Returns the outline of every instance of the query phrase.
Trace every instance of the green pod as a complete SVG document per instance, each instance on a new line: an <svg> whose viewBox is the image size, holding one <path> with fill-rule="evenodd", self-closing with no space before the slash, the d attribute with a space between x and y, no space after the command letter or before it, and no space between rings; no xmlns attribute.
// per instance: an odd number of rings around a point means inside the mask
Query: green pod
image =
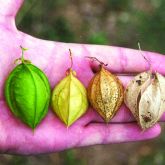
<svg viewBox="0 0 165 165"><path fill-rule="evenodd" d="M52 98L52 107L54 111L61 120L68 126L69 126L72 124L85 113L88 107L87 94L86 90L82 83L75 77L74 73L70 68L69 74L62 80L59 83L55 88L53 91Z"/></svg>
<svg viewBox="0 0 165 165"><path fill-rule="evenodd" d="M21 119L26 124L33 129L37 126L47 113L50 100L50 94L51 94L49 81L48 80L46 76L40 69L33 65L29 63L25 63L23 59L22 63L15 67L13 71L12 71L7 79L5 86L5 95L7 103L14 115Z"/></svg>

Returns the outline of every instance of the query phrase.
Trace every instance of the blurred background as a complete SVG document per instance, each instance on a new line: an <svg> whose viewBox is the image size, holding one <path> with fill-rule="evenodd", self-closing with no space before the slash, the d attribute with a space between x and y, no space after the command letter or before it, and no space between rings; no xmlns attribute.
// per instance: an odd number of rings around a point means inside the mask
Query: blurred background
<svg viewBox="0 0 165 165"><path fill-rule="evenodd" d="M76 42L98 44L104 44L128 47L137 48L137 42L140 42L142 49L160 52L165 54L165 49L163 49L165 45L163 41L165 41L165 0L46 0L25 0L24 4L19 13L17 17L17 27L21 30L32 35L43 39L52 40L56 40L66 42Z"/></svg>
<svg viewBox="0 0 165 165"><path fill-rule="evenodd" d="M140 42L142 49L146 50L159 52L165 54L164 44L165 38L165 0L88 0L26 0L19 13L16 19L17 26L20 30L36 37L48 40L56 40L66 42L88 43L95 44L101 44L112 45L138 49L137 43ZM164 126L162 125L163 130L161 136L153 140L141 142L104 145L100 145L74 149L57 153L35 156L22 156L0 155L0 165L78 165L139 165L165 165L165 132Z"/></svg>

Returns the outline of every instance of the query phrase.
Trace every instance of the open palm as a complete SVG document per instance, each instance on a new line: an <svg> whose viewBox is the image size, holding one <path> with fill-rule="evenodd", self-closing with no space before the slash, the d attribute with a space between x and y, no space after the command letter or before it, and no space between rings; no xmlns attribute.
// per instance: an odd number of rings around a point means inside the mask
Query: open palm
<svg viewBox="0 0 165 165"><path fill-rule="evenodd" d="M25 54L25 59L29 59L35 65L45 72L50 82L52 88L64 77L66 71L70 65L69 54L69 49L71 49L73 53L73 68L77 73L77 78L87 87L90 80L94 75L93 70L97 70L97 64L93 63L84 56L93 56L106 63L108 63L108 68L111 72L120 74L125 73L138 73L148 69L147 63L138 51L124 48L116 47L94 45L63 43L43 40L35 38L19 31L15 26L15 16L23 1L24 0L0 0L0 82L0 151L3 153L28 154L35 154L53 152L75 147L85 146L89 145L135 141L153 138L159 135L161 130L158 124L152 128L144 132L138 127L132 115L124 104L109 124L105 124L101 118L93 109L89 108L86 114L78 120L70 127L67 129L65 125L60 121L50 109L47 115L41 123L36 128L35 133L18 119L13 116L6 104L4 96L4 83L10 71L15 67L14 60L20 57L21 54L20 45L29 49ZM144 54L151 62L153 69L165 75L165 57L161 56L160 54L148 52L143 52ZM123 75L124 76L119 76L125 87L132 77Z"/></svg>

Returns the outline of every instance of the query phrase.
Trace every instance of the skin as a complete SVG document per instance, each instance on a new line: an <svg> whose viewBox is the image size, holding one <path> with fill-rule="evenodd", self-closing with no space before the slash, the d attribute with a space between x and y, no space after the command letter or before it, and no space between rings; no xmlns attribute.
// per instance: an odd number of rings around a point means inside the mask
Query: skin
<svg viewBox="0 0 165 165"><path fill-rule="evenodd" d="M86 87L94 74L92 70L98 70L98 63L93 62L89 59L85 58L85 56L93 56L106 63L108 63L107 69L114 73L122 74L123 73L139 73L150 68L138 50L135 50L118 47L81 44L64 43L37 39L16 29L15 22L15 15L22 4L24 0L0 0L0 69L0 148L0 153L25 154L35 154L55 152L70 148L97 144L118 143L123 142L138 141L157 137L161 131L159 124L158 124L144 132L140 129L132 115L127 108L123 104L114 118L112 119L110 124L105 124L101 118L93 109L89 108L86 114L78 120L70 127L68 129L55 115L50 108L48 114L35 130L34 132L20 121L13 116L6 104L4 96L4 85L7 77L11 70L15 67L14 60L21 56L21 52L20 45L30 49L25 54L25 59L31 60L33 64L43 70L48 77L52 89L65 75L66 70L70 67L69 48L73 51L73 68L77 73L77 77ZM157 53L143 51L143 55L149 60L152 66L153 70L165 75L165 57ZM125 87L132 77L132 76L119 76L119 77ZM165 121L165 114L161 120L161 121Z"/></svg>

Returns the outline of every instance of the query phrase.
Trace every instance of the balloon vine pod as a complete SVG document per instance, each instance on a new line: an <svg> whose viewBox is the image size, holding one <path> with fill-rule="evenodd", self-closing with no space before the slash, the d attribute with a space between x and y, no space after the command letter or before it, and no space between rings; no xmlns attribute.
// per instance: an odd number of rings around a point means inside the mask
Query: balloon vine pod
<svg viewBox="0 0 165 165"><path fill-rule="evenodd" d="M79 118L85 113L88 107L87 94L86 90L84 86L76 77L76 73L72 68L73 63L71 51L69 48L71 62L71 66L66 72L66 77L59 82L54 89L52 95L52 106L53 110L56 114L68 127L71 125Z"/></svg>
<svg viewBox="0 0 165 165"><path fill-rule="evenodd" d="M124 97L124 101L127 106L130 110L140 126L143 130L144 130L153 126L160 118L164 112L165 108L165 79L160 73L154 72L153 71L150 63L142 53L143 58L149 63L150 68L148 71L140 73L133 78L128 85L125 91ZM139 44L139 48L141 52L140 46Z"/></svg>
<svg viewBox="0 0 165 165"><path fill-rule="evenodd" d="M113 117L116 113L120 107L123 101L123 87L120 81L116 76L111 73L106 69L105 68L106 65L102 62L100 62L97 58L93 57L87 57L89 58L96 61L100 63L100 68L99 70L94 76L91 80L88 87L88 96L90 103L92 106L100 115L105 121L105 122L109 122Z"/></svg>
<svg viewBox="0 0 165 165"><path fill-rule="evenodd" d="M22 51L22 57L18 59L15 60L15 62L22 62L18 65L17 65L9 75L6 81L5 86L5 95L6 101L12 113L26 124L33 129L35 129L37 125L38 125L48 112L48 108L50 100L50 93L51 95L50 85L48 80L45 74L37 67L32 64L29 60L25 60L24 58L24 54L25 48L21 47Z"/></svg>

